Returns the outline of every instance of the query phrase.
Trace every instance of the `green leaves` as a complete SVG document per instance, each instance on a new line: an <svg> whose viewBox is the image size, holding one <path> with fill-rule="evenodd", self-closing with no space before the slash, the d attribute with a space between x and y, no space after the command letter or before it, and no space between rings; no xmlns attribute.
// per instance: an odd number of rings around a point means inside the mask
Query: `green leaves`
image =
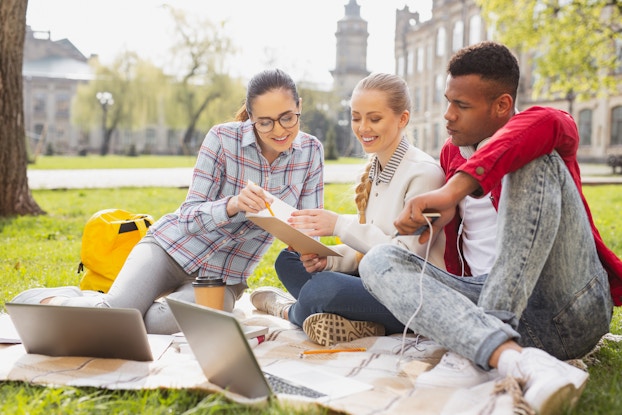
<svg viewBox="0 0 622 415"><path fill-rule="evenodd" d="M488 1L476 0L488 25L494 27L495 39L514 49L519 55L520 61L531 60L535 70L535 77L532 85L524 85L533 88L534 98L564 98L573 96L580 100L614 91L616 85L615 74L622 64L616 57L618 50L622 45L622 2L618 0L555 0L551 1L533 0L494 0Z"/></svg>

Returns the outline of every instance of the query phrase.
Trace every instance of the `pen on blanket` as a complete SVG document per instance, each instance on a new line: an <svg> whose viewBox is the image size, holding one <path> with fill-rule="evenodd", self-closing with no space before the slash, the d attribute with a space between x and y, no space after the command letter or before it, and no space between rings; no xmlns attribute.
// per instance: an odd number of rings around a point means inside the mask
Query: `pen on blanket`
<svg viewBox="0 0 622 415"><path fill-rule="evenodd" d="M328 354L346 352L364 352L368 349L364 348L349 348L347 349L315 349L305 350L300 353L300 357L303 357L304 355L319 354Z"/></svg>

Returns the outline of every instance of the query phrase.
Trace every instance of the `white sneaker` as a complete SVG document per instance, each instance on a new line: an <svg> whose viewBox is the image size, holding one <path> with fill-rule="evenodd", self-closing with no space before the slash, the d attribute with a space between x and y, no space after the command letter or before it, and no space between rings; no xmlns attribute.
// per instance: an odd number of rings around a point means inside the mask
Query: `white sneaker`
<svg viewBox="0 0 622 415"><path fill-rule="evenodd" d="M250 296L250 300L253 306L258 310L280 318L284 318L284 314L297 300L290 294L278 288L269 286L264 287L260 287L251 292Z"/></svg>
<svg viewBox="0 0 622 415"><path fill-rule="evenodd" d="M498 373L495 369L488 371L483 370L474 365L471 361L453 352L446 352L439 363L429 371L423 373L418 376L415 381L415 388L467 388L481 384L495 379L499 377Z"/></svg>
<svg viewBox="0 0 622 415"><path fill-rule="evenodd" d="M524 391L524 399L541 415L558 414L571 409L576 405L589 377L588 373L576 367L562 361L537 348L524 348L514 364L510 366L507 374L525 382Z"/></svg>

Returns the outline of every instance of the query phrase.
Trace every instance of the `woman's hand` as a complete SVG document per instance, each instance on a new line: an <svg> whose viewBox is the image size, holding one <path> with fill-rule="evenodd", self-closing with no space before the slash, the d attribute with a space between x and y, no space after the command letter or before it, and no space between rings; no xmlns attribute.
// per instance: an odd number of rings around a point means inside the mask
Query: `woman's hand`
<svg viewBox="0 0 622 415"><path fill-rule="evenodd" d="M334 230L338 217L338 215L334 212L322 209L304 209L293 212L287 222L293 227L300 230L310 236L331 236L334 234Z"/></svg>
<svg viewBox="0 0 622 415"><path fill-rule="evenodd" d="M266 195L262 188L251 182L249 182L246 187L243 188L238 195L231 197L228 202L226 207L227 213L230 217L240 212L247 212L256 213L266 208L266 203L271 203L273 199Z"/></svg>
<svg viewBox="0 0 622 415"><path fill-rule="evenodd" d="M326 267L327 263L327 257L320 257L316 254L304 254L300 256L300 259L307 272L312 273L323 271Z"/></svg>

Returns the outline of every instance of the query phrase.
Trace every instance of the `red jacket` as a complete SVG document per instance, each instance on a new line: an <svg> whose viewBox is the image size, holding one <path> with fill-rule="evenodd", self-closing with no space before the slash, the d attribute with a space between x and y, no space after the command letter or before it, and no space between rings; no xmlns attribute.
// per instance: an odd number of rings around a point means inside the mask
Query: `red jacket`
<svg viewBox="0 0 622 415"><path fill-rule="evenodd" d="M564 161L578 189L587 213L600 261L608 274L612 298L616 306L622 305L622 262L604 243L594 224L588 204L583 194L579 167L576 157L579 139L575 122L568 113L552 108L532 107L515 115L500 129L494 134L490 142L467 160L462 157L458 147L452 144L448 138L441 151L440 162L446 174L447 180L459 171L469 174L479 182L484 194L491 192L494 207L498 210L498 203L501 190L501 180L506 174L517 170L537 158L556 150ZM446 241L445 262L448 271L456 275L461 275L461 266L456 244L460 219L457 211L453 220L445 226ZM468 264L465 264L465 275L471 275Z"/></svg>

